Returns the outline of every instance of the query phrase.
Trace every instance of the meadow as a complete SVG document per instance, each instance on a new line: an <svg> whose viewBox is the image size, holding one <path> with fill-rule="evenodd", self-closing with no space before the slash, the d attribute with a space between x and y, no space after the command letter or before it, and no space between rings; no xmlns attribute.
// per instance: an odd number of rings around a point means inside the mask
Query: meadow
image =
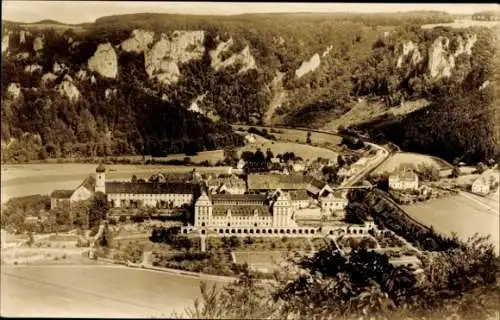
<svg viewBox="0 0 500 320"><path fill-rule="evenodd" d="M433 166L439 169L439 170L450 169L449 164L442 160L431 156L421 154L406 152L400 152L393 155L379 167L374 171L374 174L380 174L386 172L393 172L402 164L412 164L416 166L423 164Z"/></svg>
<svg viewBox="0 0 500 320"><path fill-rule="evenodd" d="M2 203L6 201L10 198L35 194L48 194L57 189L72 189L76 187L89 175L94 174L96 166L95 164L25 164L21 165L2 165L1 184L1 199ZM179 172L191 172L195 167L198 172L217 173L227 173L229 167L203 167L181 166L149 165L107 165L108 170L106 178L112 180L129 180L134 174L139 178L147 179L154 173L158 171Z"/></svg>
<svg viewBox="0 0 500 320"><path fill-rule="evenodd" d="M498 201L494 203L498 198L498 188L495 194L489 196L492 198L485 198L462 192L458 195L445 198L431 200L427 202L403 207L412 217L424 224L429 226L433 226L435 230L446 235L450 235L454 232L459 238L466 239L476 233L491 237L491 242L495 244L498 252L500 238Z"/></svg>

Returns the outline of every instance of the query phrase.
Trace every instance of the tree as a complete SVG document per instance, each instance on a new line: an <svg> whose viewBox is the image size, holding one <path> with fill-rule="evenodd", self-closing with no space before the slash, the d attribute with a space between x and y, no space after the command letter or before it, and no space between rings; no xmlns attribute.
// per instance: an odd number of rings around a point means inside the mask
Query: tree
<svg viewBox="0 0 500 320"><path fill-rule="evenodd" d="M270 148L269 147L266 151L266 161L268 161L269 162L273 157L274 159L274 155Z"/></svg>
<svg viewBox="0 0 500 320"><path fill-rule="evenodd" d="M455 178L459 177L460 175L460 168L456 166L454 166L450 175L450 177Z"/></svg>
<svg viewBox="0 0 500 320"><path fill-rule="evenodd" d="M265 162L265 158L266 159L264 154L259 147L257 150L254 155L254 159L253 160L258 163L262 163Z"/></svg>
<svg viewBox="0 0 500 320"><path fill-rule="evenodd" d="M134 173L134 175L132 175L131 180L132 183L136 183L137 181L137 177Z"/></svg>
<svg viewBox="0 0 500 320"><path fill-rule="evenodd" d="M311 137L311 133L309 130L307 133L306 142L307 144L311 144L312 142Z"/></svg>

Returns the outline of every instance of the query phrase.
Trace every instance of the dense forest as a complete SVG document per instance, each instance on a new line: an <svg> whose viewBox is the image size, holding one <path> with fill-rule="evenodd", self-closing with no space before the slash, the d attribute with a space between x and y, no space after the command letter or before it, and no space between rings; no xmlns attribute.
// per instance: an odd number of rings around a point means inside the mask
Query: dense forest
<svg viewBox="0 0 500 320"><path fill-rule="evenodd" d="M403 119L389 119L405 129L415 122L415 126L394 137L394 142L409 150L425 151L450 159L447 155L474 160L492 157L498 151L491 145L496 141L488 124L479 129L479 122L471 118L468 123L458 115L449 124L435 118L441 112L454 112L441 110L438 105L456 101L458 93L476 90L495 75L494 31L479 28L457 29L444 28L422 29L421 24L452 22L452 16L441 12L413 12L387 14L255 14L222 17L151 14L138 14L104 17L93 23L69 26L53 23L56 29L40 29L31 24L4 23L1 29L9 47L2 55L2 89L2 156L4 161L21 161L49 157L140 154L163 155L194 150L198 151L242 144L242 139L233 133L227 123L266 124L273 123L291 125L314 126L317 119L335 119L349 111L358 98L368 97L384 101L386 108L397 108L403 101L424 98L436 105L427 109L436 133L427 138L427 148L418 147L423 120L417 121L417 112L402 123ZM175 30L204 30L202 57L177 64L180 76L177 82L165 84L149 76L145 69L145 53L125 52L119 45L136 29L153 30L155 42L164 34L170 37ZM477 36L471 54L457 54L451 76L435 79L429 76L428 68L430 48L440 36L450 39L449 50L452 54L471 33ZM113 80L87 70L87 61L95 54L98 44L111 43L117 55L118 75ZM240 53L246 46L255 62L254 67L240 73L242 61L215 70L210 52L229 39L234 42L222 54L223 60ZM479 118L490 120L493 100L487 97L492 91L484 90L475 109ZM69 80L79 91L80 97L76 102L63 97L55 88ZM379 118L376 125L364 124L363 128L375 135L381 133L392 138L397 129L381 128ZM444 137L438 127L445 125L446 135L453 135L448 151L434 150ZM299 77L295 72L315 56L319 56L319 65ZM417 64L412 61L411 54L403 55L408 41L412 41L421 53ZM478 127L470 139L456 133L473 121ZM11 83L19 84L21 94L17 98L8 89ZM187 110L195 99L204 112L198 113ZM34 40L43 36L43 48L34 50ZM51 81L41 80L52 71L57 77ZM64 65L65 70L56 74L55 64ZM468 113L470 108L464 101L460 112ZM25 70L37 65L42 70L31 72ZM80 78L81 71L87 72L87 79ZM21 36L21 29L30 31Z"/></svg>

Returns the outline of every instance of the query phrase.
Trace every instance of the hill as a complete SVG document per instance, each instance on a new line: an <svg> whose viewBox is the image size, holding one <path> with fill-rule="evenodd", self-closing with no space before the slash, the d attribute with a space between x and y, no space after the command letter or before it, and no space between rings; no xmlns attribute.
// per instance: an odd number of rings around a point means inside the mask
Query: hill
<svg viewBox="0 0 500 320"><path fill-rule="evenodd" d="M451 16L440 12L415 12L382 14L309 14L251 14L232 16L211 16L155 14L135 14L104 17L91 24L47 28L9 23L2 26L2 77L8 79L2 89L2 140L4 146L29 134L40 135L41 145L54 147L61 153L70 145L91 143L83 137L56 142L51 129L41 132L40 123L57 123L37 119L34 105L47 104L36 108L49 109L55 98L61 100L50 121L60 120L77 136L80 130L75 119L81 110L87 110L98 125L97 131L110 137L127 135L128 152L139 153L154 149L164 154L181 151L185 147L173 147L182 136L190 141L196 138L184 132L176 137L173 131L158 133L156 129L145 129L147 123L157 121L156 113L145 114L144 104L160 104L156 112L181 109L169 123L182 123L181 117L204 123L215 130L213 136L226 135L232 137L225 123L316 126L327 125L330 120L341 126L344 118L354 119L352 108L370 108L370 104L355 107L359 97L380 104L373 116L387 113L408 114L419 108L411 108L404 112L395 111L403 101L424 100L432 102L466 81L474 91L491 77L487 66L490 59L491 30L478 28L460 29L445 28L425 30L418 27L423 24L452 22ZM215 144L219 147L237 143L234 137L223 143L221 137ZM209 150L214 144L200 142L204 135L199 132L199 143ZM162 147L143 147L151 140ZM22 123L37 123L35 131ZM114 154L124 151L115 146ZM100 140L96 134L92 143ZM175 129L189 130L189 126ZM134 125L127 126L124 119Z"/></svg>

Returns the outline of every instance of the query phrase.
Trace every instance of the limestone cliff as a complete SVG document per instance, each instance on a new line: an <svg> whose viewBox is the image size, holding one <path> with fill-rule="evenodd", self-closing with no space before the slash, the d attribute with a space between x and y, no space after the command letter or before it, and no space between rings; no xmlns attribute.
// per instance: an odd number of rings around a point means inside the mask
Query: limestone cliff
<svg viewBox="0 0 500 320"><path fill-rule="evenodd" d="M116 78L118 71L118 58L116 53L113 47L110 43L99 44L96 51L92 57L88 61L88 69L92 71L96 72L102 76L108 78Z"/></svg>
<svg viewBox="0 0 500 320"><path fill-rule="evenodd" d="M295 71L296 77L300 78L304 75L317 69L320 65L320 60L319 53L318 55L317 53L312 56L310 60L302 62L301 66Z"/></svg>
<svg viewBox="0 0 500 320"><path fill-rule="evenodd" d="M175 31L170 35L162 34L160 40L154 44L151 50L146 51L144 57L145 70L150 78L154 78L164 84L169 84L177 82L180 76L179 64L185 63L193 59L200 59L204 52L203 40L205 36L204 31Z"/></svg>
<svg viewBox="0 0 500 320"><path fill-rule="evenodd" d="M120 46L122 50L128 52L132 52L141 53L148 50L150 44L152 44L154 40L154 32L150 31L136 29L132 31L131 38L123 41Z"/></svg>

